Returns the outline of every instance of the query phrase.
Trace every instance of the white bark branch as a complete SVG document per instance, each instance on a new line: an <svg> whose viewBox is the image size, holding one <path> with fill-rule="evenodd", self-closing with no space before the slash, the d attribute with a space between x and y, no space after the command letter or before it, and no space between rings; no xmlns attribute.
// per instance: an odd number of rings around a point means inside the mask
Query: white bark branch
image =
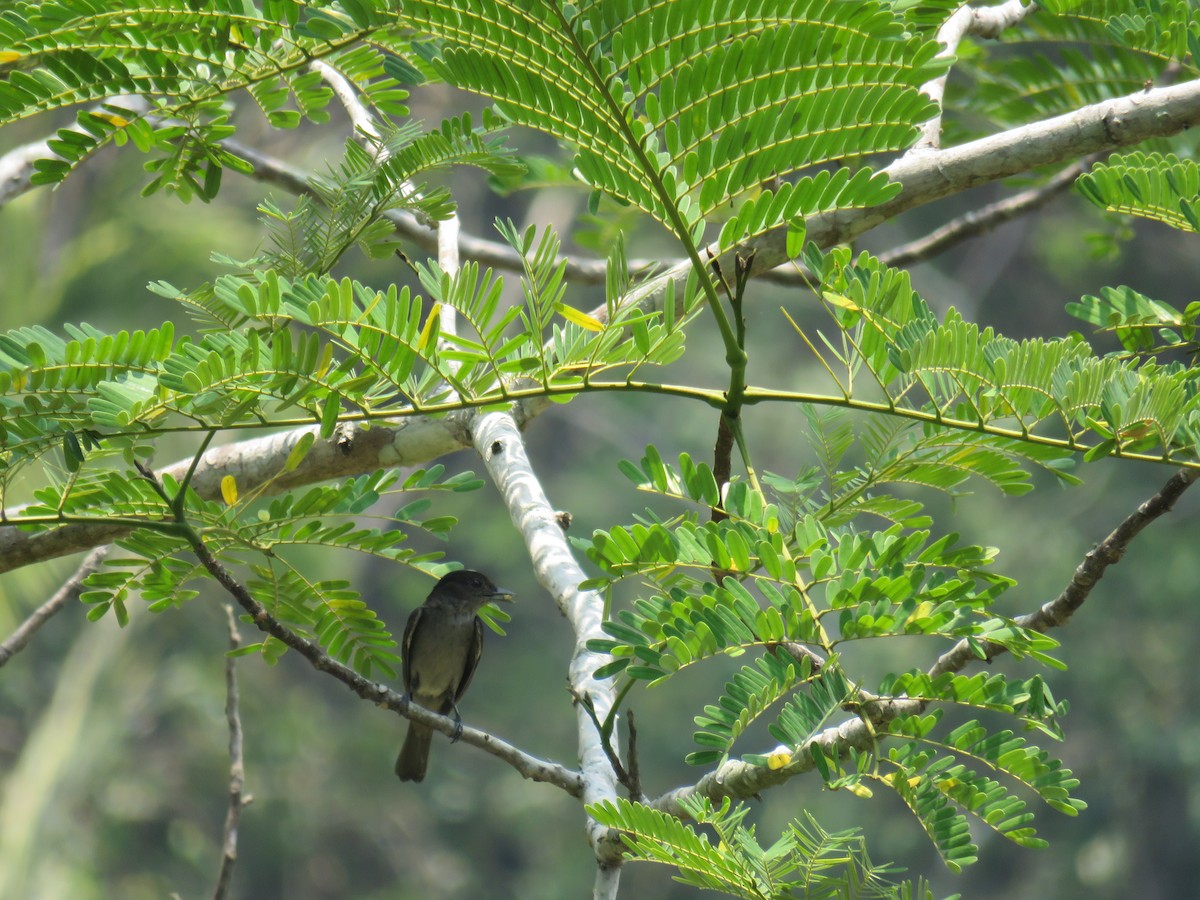
<svg viewBox="0 0 1200 900"><path fill-rule="evenodd" d="M578 587L587 577L572 554L556 514L528 460L519 428L507 413L490 413L480 416L473 428L475 447L505 501L513 522L525 540L537 578L570 622L575 634L575 647L569 669L569 681L575 696L590 696L597 716L602 722L609 714L614 700L613 681L596 681L591 674L611 658L586 649L587 640L602 638L603 600L595 591L583 591ZM578 703L576 713L584 804L616 799L616 775L609 763L593 720ZM618 836L589 819L588 832L599 867L596 884L598 898L614 891L618 880L622 846ZM602 884L607 886L603 895L599 891Z"/></svg>
<svg viewBox="0 0 1200 900"><path fill-rule="evenodd" d="M579 585L587 577L572 554L559 521L528 458L520 429L510 413L489 413L472 418L470 430L474 446L506 504L511 519L525 543L537 578L575 630L575 646L567 676L574 696L589 695L597 716L607 716L615 697L611 681L598 682L591 677L596 668L610 660L607 656L587 651L586 641L602 636L603 599L594 592L580 591ZM577 703L576 714L583 803L615 799L616 779L595 726L588 712ZM620 839L589 818L586 831L598 864L593 900L615 900L622 860ZM458 272L458 218L438 222L438 263L447 274ZM443 324L448 334L455 334L456 320L453 308L442 305Z"/></svg>
<svg viewBox="0 0 1200 900"><path fill-rule="evenodd" d="M319 75L330 87L336 97L347 113L356 132L378 145L381 136L375 121L371 114L361 102L354 86L339 70L323 60L314 60L308 67Z"/></svg>
<svg viewBox="0 0 1200 900"><path fill-rule="evenodd" d="M1041 167L1062 163L1094 153L1114 150L1153 138L1174 135L1200 124L1200 79L1166 87L1156 88L1082 107L1075 111L950 148L902 157L881 170L903 187L901 193L883 204L865 209L844 209L814 216L807 220L807 238L823 248L851 241L901 213L966 190ZM725 270L732 271L735 253L744 257L753 252L752 274L757 277L785 262L787 227L779 227L725 253L718 261ZM622 301L648 311L658 311L667 282L682 290L691 267L684 262L631 291ZM602 309L592 314L606 319Z"/></svg>
<svg viewBox="0 0 1200 900"><path fill-rule="evenodd" d="M43 139L20 146L0 156L0 206L4 205L16 197L27 192L33 186L30 180L37 160L54 156L49 147L48 140Z"/></svg>
<svg viewBox="0 0 1200 900"><path fill-rule="evenodd" d="M1020 21L1037 7L1034 3L1023 0L1009 0L997 7L975 7L963 5L939 29L937 39L944 46L936 56L943 59L955 57L960 42L968 35L994 38ZM921 137L907 153L916 153L940 147L943 107L939 114L923 124ZM949 76L949 69L945 73L922 86L922 92L942 107L946 83Z"/></svg>

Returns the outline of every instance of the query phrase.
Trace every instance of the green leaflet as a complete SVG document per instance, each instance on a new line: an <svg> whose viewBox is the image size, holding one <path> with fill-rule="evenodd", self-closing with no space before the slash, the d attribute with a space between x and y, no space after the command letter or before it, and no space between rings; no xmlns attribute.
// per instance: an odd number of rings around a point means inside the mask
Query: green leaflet
<svg viewBox="0 0 1200 900"><path fill-rule="evenodd" d="M465 3L406 3L402 14L413 27L444 39L444 50L433 62L446 80L493 99L511 120L549 133L577 147L576 168L590 185L661 220L683 238L694 241L703 220L773 178L807 166L903 148L916 136L915 124L934 111L917 89L945 64L934 60L934 43L905 35L883 3L796 2L725 9L690 0L652 7L620 2L585 3L570 20L551 3L520 8L490 1ZM881 186L865 178L837 176L837 190L826 190L827 174L795 191L787 184L769 203L747 206L727 233L732 240L835 205L867 205L881 199Z"/></svg>
<svg viewBox="0 0 1200 900"><path fill-rule="evenodd" d="M628 853L635 859L672 866L679 871L678 879L686 884L752 900L789 896L819 897L904 898L908 900L932 900L933 896L923 881L896 884L889 877L899 870L889 865L876 865L871 862L859 829L836 832L825 831L809 813L794 822L774 844L762 847L752 826L743 825L749 807L726 800L718 807L702 797L684 803L688 816L707 829L702 833L674 816L622 799L590 805L586 810L598 823L620 831ZM714 831L715 843L707 834Z"/></svg>
<svg viewBox="0 0 1200 900"><path fill-rule="evenodd" d="M1170 154L1132 152L1124 155L1113 155L1078 178L1077 189L1090 201L1103 209L1158 221L1178 230L1194 233L1200 230L1200 168L1195 161Z"/></svg>
<svg viewBox="0 0 1200 900"><path fill-rule="evenodd" d="M843 250L824 255L813 250L808 257L821 275L821 291L832 319L847 336L841 347L824 337L825 352L805 338L839 388L863 368L883 393L886 401L869 407L926 422L929 436L950 425L958 434L946 439L961 446L958 463L1008 489L1020 491L1022 478L1011 462L1036 445L1027 461L1052 468L1070 453L1111 454L1174 462L1194 461L1200 439L1200 392L1193 374L1185 367L1099 356L1078 337L1016 341L965 321L952 309L940 323L911 287L907 273L882 266L865 253L852 262ZM942 455L940 470L915 471L915 481L927 481L931 475L946 487L955 456ZM970 430L992 435L997 440L990 444L963 435Z"/></svg>

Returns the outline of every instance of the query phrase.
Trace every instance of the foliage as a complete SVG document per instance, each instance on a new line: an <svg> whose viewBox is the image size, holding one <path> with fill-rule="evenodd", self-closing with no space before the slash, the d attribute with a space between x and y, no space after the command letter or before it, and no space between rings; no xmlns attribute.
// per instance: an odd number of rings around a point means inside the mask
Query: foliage
<svg viewBox="0 0 1200 900"><path fill-rule="evenodd" d="M968 51L955 71L968 76L953 94L959 114L951 119L952 133L974 133L981 118L994 126L1013 125L1068 112L1084 104L1136 93L1175 73L1189 79L1198 72L1195 56L1196 41L1200 33L1200 11L1188 0L1155 0L1149 3L1134 3L1127 0L1060 0L1044 4L1049 14L1026 17L1018 27L1005 30L999 39L1014 52L985 53Z"/></svg>
<svg viewBox="0 0 1200 900"><path fill-rule="evenodd" d="M688 813L698 824L711 828L720 843L715 847L708 838L677 818L622 800L593 805L587 809L598 822L619 830L634 857L677 867L682 883L754 900L797 895L809 898L903 898L907 900L932 900L933 893L921 882L896 885L886 878L895 869L871 864L861 835L854 829L833 833L823 830L810 815L795 823L770 848L759 845L753 827L743 824L749 807L724 800L719 808L704 798L689 806Z"/></svg>
<svg viewBox="0 0 1200 900"><path fill-rule="evenodd" d="M1115 154L1104 163L1095 165L1091 171L1079 179L1079 190L1092 202L1105 209L1159 221L1183 231L1200 232L1200 168L1194 160L1180 159L1173 155L1135 153L1124 155Z"/></svg>
<svg viewBox="0 0 1200 900"><path fill-rule="evenodd" d="M1014 581L992 571L993 549L962 542L927 516L914 488L957 494L972 478L1014 495L1030 490L1034 470L1077 484L1072 464L1108 456L1200 467L1200 394L1191 360L1161 361L1151 353L1195 350L1196 303L1182 311L1124 287L1071 306L1084 321L1115 330L1127 352L1101 356L1081 336L1017 341L927 305L906 274L867 254L802 244L806 218L878 206L902 190L879 172L881 158L908 149L938 107L920 88L949 69L935 34L959 4L796 0L715 6L698 0L541 2L347 1L12 3L0 16L0 125L76 108L75 126L60 130L34 180L58 184L110 143L147 153L145 190L214 199L226 170L252 174L258 164L233 146L235 104L247 96L277 129L324 121L338 75L385 124L377 135L361 134L291 209L264 201L271 247L200 287L151 286L184 307L197 326L108 333L88 324L21 328L0 336L0 494L6 509L31 472L41 472L32 500L3 524L38 531L105 522L131 529L82 597L94 619L111 612L124 625L134 593L156 612L185 604L208 573L186 553L197 541L238 568L247 590L277 618L363 674L394 674L394 641L377 613L345 579L312 577L288 552L299 546L361 551L439 575L447 566L405 545L414 530L444 537L454 520L408 494L472 490L479 482L435 467L401 476L380 472L274 497L273 482L298 467L310 446L345 427L608 392L643 392L698 401L728 428L742 468L733 478L685 453L673 467L654 448L620 468L642 489L683 509L667 519L656 511L576 541L600 571L593 587L639 579L640 597L610 617L588 649L610 657L595 675L618 679L621 696L721 658L750 657L697 717L693 766L723 765L751 725L763 719L780 747L739 760L786 777L815 769L827 787L865 798L878 786L896 792L952 870L976 861L969 819L1022 846L1040 847L1023 794L1069 816L1083 809L1071 771L1009 726L1058 740L1066 708L1042 678L913 669L869 682L850 663L855 642L915 638L985 660L1002 651L1056 669L1055 640L992 607ZM521 303L505 304L502 275L471 262L449 274L432 261L416 264L421 291L331 274L354 245L373 258L393 252L396 214L446 221L456 209L450 191L426 180L452 166L470 165L511 184L526 166L503 137L514 125L536 130L569 148L571 163L556 162L592 199L635 210L665 229L693 265L685 287L669 284L653 309L628 301L650 286L628 276L623 242L610 249L605 308L590 313L571 303L558 235L499 221L496 229L522 262ZM1194 74L1200 22L1192 3L1056 2L1009 31L999 50L964 44L959 53L972 93L955 95L950 136L1014 126L1137 89L1169 69ZM588 808L598 822L621 831L633 857L674 865L684 882L741 896L926 896L925 885L889 885L855 832L829 833L806 817L764 849L740 806L697 803L687 812L719 837L716 845L678 818L623 800ZM829 380L807 390L745 381L756 338L744 325L745 271L730 280L702 256L782 231L828 318L820 329L785 319ZM157 486L135 469L166 432L194 437L200 454L215 433L307 428L276 475L252 487L226 481L221 499L197 495L186 479ZM1200 178L1194 160L1168 151L1113 156L1080 179L1080 193L1102 208L1196 232ZM800 408L817 465L780 474L759 469L739 424L746 408L771 402ZM698 316L711 315L724 351L726 390L670 383L658 374L685 353L685 332ZM408 86L432 80L469 91L494 105L427 130L406 118ZM821 743L840 721L862 725L861 747ZM377 502L404 495L382 524L362 524ZM284 647L273 638L244 649L274 662Z"/></svg>
<svg viewBox="0 0 1200 900"><path fill-rule="evenodd" d="M1037 846L1023 802L1012 790L971 768L978 765L1033 790L1054 808L1073 814L1083 805L1068 794L1076 781L1042 750L973 721L941 737L933 736L942 713L898 717L845 769L814 742L836 717L850 711L875 728L878 712L893 701L913 700L1016 716L1053 739L1059 736L1056 720L1066 709L1050 697L1040 679L1012 683L1003 677L888 676L878 693L868 690L842 663L844 645L859 640L918 635L964 643L982 658L990 646L1056 666L1054 641L988 609L1012 581L985 571L993 556L986 548L958 546L952 534L931 543L929 532L895 524L880 532L863 532L851 526L828 527L821 519L829 506L809 499L792 522L782 523L779 509L741 481L731 486L723 506L729 518L700 523L695 515L594 533L588 555L606 572L605 584L630 576L646 576L653 592L603 626L612 639L591 641L589 649L612 654L615 661L596 674L658 684L682 669L720 655L735 656L762 650L764 654L737 672L716 704L705 706L694 740L704 749L688 756L693 765L719 764L731 754L734 742L756 719L772 713L769 731L781 744L771 755L746 755L745 761L775 769L814 763L830 787L862 793L870 780L895 790L920 820L949 866L956 868L975 859L965 816L969 813L1015 842ZM683 499L707 505L715 499L711 472L684 456L675 471L650 452L639 467L626 463L626 470L644 478L642 490L682 493ZM712 572L724 573L720 585L712 583ZM891 737L903 739L898 747L883 743Z"/></svg>

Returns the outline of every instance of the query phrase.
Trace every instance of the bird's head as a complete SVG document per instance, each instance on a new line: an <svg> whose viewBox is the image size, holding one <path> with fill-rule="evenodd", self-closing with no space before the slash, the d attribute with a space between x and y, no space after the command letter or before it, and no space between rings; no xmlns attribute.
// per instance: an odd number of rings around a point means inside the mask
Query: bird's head
<svg viewBox="0 0 1200 900"><path fill-rule="evenodd" d="M449 573L442 577L434 588L429 598L442 597L448 602L471 607L474 611L489 602L512 602L515 595L507 589L499 588L484 574L469 570L457 570Z"/></svg>

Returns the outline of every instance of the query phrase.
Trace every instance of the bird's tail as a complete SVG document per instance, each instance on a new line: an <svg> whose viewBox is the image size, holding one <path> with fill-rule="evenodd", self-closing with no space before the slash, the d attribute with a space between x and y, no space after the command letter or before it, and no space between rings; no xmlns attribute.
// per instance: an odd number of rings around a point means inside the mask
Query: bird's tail
<svg viewBox="0 0 1200 900"><path fill-rule="evenodd" d="M407 736L398 756L395 767L395 774L403 781L421 781L425 778L432 735L432 730L414 722L409 725Z"/></svg>

